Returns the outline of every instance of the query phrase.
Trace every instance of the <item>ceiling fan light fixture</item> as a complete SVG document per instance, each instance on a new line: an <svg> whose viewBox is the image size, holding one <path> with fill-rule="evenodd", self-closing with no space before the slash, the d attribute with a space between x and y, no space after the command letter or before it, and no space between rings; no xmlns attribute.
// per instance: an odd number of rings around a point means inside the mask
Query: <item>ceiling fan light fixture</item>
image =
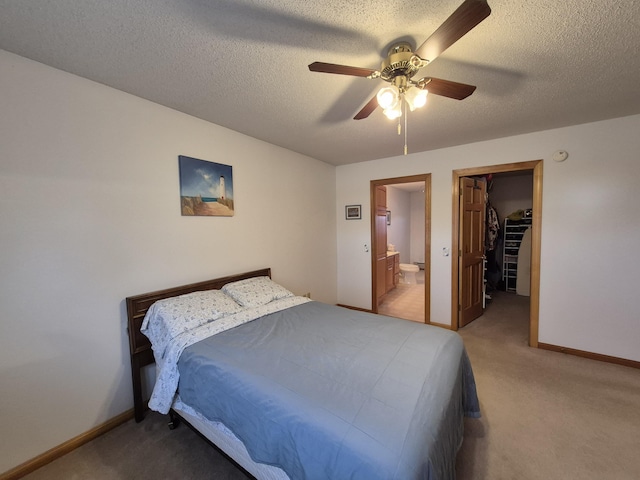
<svg viewBox="0 0 640 480"><path fill-rule="evenodd" d="M400 103L400 92L398 88L394 85L389 85L381 88L378 92L376 97L379 105L381 107L385 110L393 108Z"/></svg>
<svg viewBox="0 0 640 480"><path fill-rule="evenodd" d="M383 113L387 118L392 119L390 120L396 119L402 116L402 113L401 102L397 102L394 106L384 109Z"/></svg>
<svg viewBox="0 0 640 480"><path fill-rule="evenodd" d="M413 111L417 108L423 107L426 103L428 92L427 90L424 90L414 87L407 89L404 96L411 111Z"/></svg>
<svg viewBox="0 0 640 480"><path fill-rule="evenodd" d="M490 15L491 9L486 0L463 0L462 4L416 49L409 41L399 41L390 47L378 70L319 62L314 62L308 66L311 71L370 78L378 78L390 84L380 89L374 97L369 100L353 118L359 120L366 118L379 106L383 109L385 116L391 119L398 119L398 134L401 135L401 118L404 113L404 134L405 138L404 153L407 154L407 123L408 112L423 107L426 103L428 92L426 86L430 85L432 94L459 100L465 99L475 91L475 86L436 78L424 77L418 80L412 80L420 69L431 63L447 49L459 40ZM408 107L402 107L405 100Z"/></svg>

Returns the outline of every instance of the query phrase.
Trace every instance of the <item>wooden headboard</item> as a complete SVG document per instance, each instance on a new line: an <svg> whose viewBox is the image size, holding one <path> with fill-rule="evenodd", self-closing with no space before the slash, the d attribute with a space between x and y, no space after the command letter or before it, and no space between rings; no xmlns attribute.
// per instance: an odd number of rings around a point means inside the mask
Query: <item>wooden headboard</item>
<svg viewBox="0 0 640 480"><path fill-rule="evenodd" d="M131 366L134 401L134 409L136 422L143 421L145 408L142 396L142 367L154 363L154 359L150 341L139 331L147 311L153 303L159 300L199 291L221 289L225 284L244 279L263 276L271 277L270 267L258 270L239 274L166 289L129 297L126 298Z"/></svg>

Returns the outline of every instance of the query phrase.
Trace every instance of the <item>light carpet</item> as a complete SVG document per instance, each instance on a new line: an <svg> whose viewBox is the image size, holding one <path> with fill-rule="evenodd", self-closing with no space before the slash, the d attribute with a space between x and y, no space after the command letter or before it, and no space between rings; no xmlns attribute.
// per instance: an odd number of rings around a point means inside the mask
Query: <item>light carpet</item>
<svg viewBox="0 0 640 480"><path fill-rule="evenodd" d="M640 370L579 357L528 347L528 324L529 298L504 292L498 292L482 317L459 331L465 342L475 374L483 416L480 420L465 420L465 439L458 456L457 469L459 480L485 480L517 479L521 480L576 479L584 480L595 479L635 480L640 478Z"/></svg>

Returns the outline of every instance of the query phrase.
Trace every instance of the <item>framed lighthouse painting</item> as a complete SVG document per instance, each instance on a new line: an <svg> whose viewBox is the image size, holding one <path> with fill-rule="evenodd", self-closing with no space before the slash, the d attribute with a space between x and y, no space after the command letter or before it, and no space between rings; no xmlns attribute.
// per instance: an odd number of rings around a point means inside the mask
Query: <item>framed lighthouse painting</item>
<svg viewBox="0 0 640 480"><path fill-rule="evenodd" d="M183 216L234 216L233 185L232 168L231 166L180 155L179 160L180 189L181 201L181 212Z"/></svg>

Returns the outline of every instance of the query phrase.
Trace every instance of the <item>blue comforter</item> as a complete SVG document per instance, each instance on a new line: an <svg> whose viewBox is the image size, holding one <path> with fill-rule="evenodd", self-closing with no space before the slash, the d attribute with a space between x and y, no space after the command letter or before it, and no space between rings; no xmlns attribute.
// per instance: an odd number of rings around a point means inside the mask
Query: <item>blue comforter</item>
<svg viewBox="0 0 640 480"><path fill-rule="evenodd" d="M479 417L479 407L472 370L459 334L440 328L346 309L315 302L310 302L268 315L203 340L185 349L178 363L180 375L179 392L182 400L211 420L221 421L241 439L254 461L280 467L293 479L396 479L455 479L455 457L463 437L463 415Z"/></svg>

